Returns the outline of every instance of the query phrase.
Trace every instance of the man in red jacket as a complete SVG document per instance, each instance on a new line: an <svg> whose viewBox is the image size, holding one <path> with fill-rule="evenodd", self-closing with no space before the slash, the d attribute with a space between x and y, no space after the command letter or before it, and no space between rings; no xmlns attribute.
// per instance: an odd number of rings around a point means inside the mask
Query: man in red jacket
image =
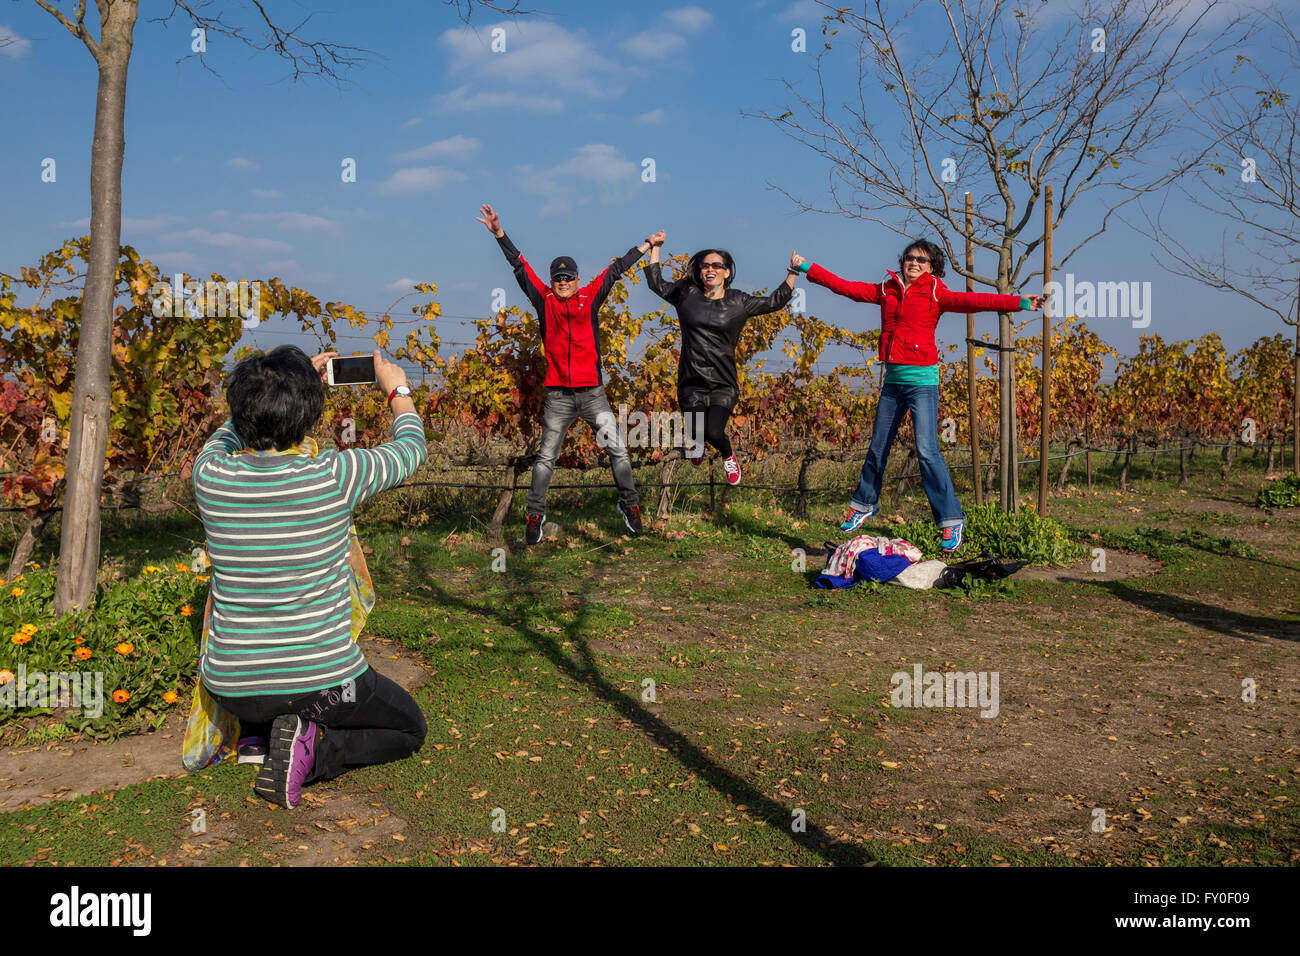
<svg viewBox="0 0 1300 956"><path fill-rule="evenodd" d="M949 290L942 281L945 260L942 250L931 242L920 240L911 243L899 258L900 276L890 272L887 280L881 284L847 281L797 255L791 260L811 281L846 297L881 306L881 335L879 354L886 369L870 444L857 489L851 501L851 516L840 526L843 532L852 532L879 512L878 500L890 449L906 413L911 412L922 481L935 521L941 530L943 551L953 552L961 546L965 515L958 501L937 440L939 361L934 331L943 312L1017 311L1042 309L1043 297L969 293Z"/></svg>
<svg viewBox="0 0 1300 956"><path fill-rule="evenodd" d="M550 264L551 285L544 284L506 235L492 206L484 203L477 218L494 235L538 318L547 368L544 383L547 388L540 452L533 466L532 480L526 504L525 544L532 546L542 540L547 490L568 429L579 416L591 425L609 456L614 479L619 491L618 509L631 533L638 536L642 531L638 494L627 449L618 435L615 418L605 392L597 326L599 309L617 281L652 246L650 237L618 259L587 284L579 288L577 265L571 257L559 256Z"/></svg>

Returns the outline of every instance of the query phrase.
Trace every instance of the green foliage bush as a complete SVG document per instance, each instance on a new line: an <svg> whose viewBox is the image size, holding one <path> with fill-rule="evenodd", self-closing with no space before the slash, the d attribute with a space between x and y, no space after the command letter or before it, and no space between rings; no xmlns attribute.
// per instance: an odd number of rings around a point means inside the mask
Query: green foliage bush
<svg viewBox="0 0 1300 956"><path fill-rule="evenodd" d="M1264 482L1257 495L1257 505L1262 508L1293 507L1300 506L1300 475L1294 474L1289 474L1279 479Z"/></svg>
<svg viewBox="0 0 1300 956"><path fill-rule="evenodd" d="M208 589L207 578L180 564L171 569L148 566L134 579L120 579L101 586L93 609L56 618L52 612L55 577L52 571L33 564L14 581L0 582L0 685L17 682L22 666L28 674L103 673L103 711L98 717L87 717L80 706L69 710L64 721L74 731L105 740L156 725L184 699L183 691L195 678L203 611ZM14 706L0 703L0 730L11 729L14 722L52 713L49 708L19 706L15 693Z"/></svg>
<svg viewBox="0 0 1300 956"><path fill-rule="evenodd" d="M1041 517L1031 509L1026 508L1017 515L1003 513L997 505L989 503L966 508L962 549L955 555L959 558L971 558L986 550L990 555L1037 564L1062 566L1087 555L1086 549L1070 539L1067 529L1054 519ZM919 547L927 558L948 556L941 548L941 531L930 518L922 518L911 521L890 531L891 537L900 537Z"/></svg>

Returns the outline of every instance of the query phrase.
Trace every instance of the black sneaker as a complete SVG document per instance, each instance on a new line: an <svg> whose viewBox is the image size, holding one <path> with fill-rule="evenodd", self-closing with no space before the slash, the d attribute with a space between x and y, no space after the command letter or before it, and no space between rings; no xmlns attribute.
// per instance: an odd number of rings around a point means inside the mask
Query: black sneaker
<svg viewBox="0 0 1300 956"><path fill-rule="evenodd" d="M542 540L543 536L544 515L538 514L528 514L527 519L525 538L525 543L530 546L538 544Z"/></svg>
<svg viewBox="0 0 1300 956"><path fill-rule="evenodd" d="M618 504L618 510L622 515L629 530L634 536L642 534L643 528L639 505L627 507L620 501Z"/></svg>

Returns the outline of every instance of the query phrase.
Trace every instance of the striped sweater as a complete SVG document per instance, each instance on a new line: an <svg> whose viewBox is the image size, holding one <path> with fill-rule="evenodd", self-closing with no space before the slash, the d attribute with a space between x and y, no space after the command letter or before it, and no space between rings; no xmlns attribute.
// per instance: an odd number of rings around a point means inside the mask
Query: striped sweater
<svg viewBox="0 0 1300 956"><path fill-rule="evenodd" d="M366 499L408 479L428 455L424 429L416 412L398 414L392 424L393 440L373 449L328 450L313 458L291 453L247 452L229 420L211 436L196 459L193 476L198 507L205 528L212 571L213 617L207 652L200 663L200 677L212 693L230 697L295 695L321 690L357 678L369 665L350 635L351 611L348 550L352 511Z"/></svg>

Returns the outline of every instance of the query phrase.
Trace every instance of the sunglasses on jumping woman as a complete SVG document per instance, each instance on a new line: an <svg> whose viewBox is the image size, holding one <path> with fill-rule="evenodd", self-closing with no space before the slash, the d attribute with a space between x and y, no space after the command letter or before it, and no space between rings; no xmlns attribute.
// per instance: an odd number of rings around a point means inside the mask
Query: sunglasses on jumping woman
<svg viewBox="0 0 1300 956"><path fill-rule="evenodd" d="M929 263L931 260L927 257L911 254L903 257L903 262L914 262L921 264Z"/></svg>

